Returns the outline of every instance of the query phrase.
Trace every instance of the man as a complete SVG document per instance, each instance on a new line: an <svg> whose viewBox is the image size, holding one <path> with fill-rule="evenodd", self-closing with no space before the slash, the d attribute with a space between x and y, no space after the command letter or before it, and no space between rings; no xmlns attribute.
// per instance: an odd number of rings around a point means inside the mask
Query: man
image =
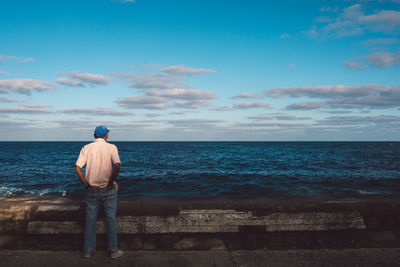
<svg viewBox="0 0 400 267"><path fill-rule="evenodd" d="M116 226L117 198L117 184L114 182L118 175L121 165L116 145L107 143L109 130L103 126L96 126L94 133L95 141L84 146L81 150L75 166L75 170L80 180L86 186L85 205L85 218L84 239L83 258L90 258L91 254L95 251L96 245L96 225L99 206L99 202L103 204L105 215L107 234L107 245L110 258L114 259L123 255L123 251L118 249ZM81 168L86 165L85 177L82 173Z"/></svg>

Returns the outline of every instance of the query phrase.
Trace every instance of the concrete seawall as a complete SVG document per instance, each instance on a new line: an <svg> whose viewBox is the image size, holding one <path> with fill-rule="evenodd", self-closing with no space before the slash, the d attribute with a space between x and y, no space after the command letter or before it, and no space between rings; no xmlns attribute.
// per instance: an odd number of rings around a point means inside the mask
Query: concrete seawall
<svg viewBox="0 0 400 267"><path fill-rule="evenodd" d="M400 195L358 195L356 196L332 196L251 198L235 197L138 197L120 198L118 207L117 224L121 249L160 250L260 249L349 248L372 247L400 247ZM82 248L82 230L84 222L84 208L82 200L59 197L1 197L0 202L0 249L20 249L75 250ZM100 212L97 230L99 234L98 241L98 249L105 249L104 215Z"/></svg>

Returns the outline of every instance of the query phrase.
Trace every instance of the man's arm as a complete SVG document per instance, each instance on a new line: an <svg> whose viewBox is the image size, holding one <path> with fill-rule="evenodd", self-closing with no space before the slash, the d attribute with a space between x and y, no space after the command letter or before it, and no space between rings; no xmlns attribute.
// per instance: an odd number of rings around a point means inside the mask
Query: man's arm
<svg viewBox="0 0 400 267"><path fill-rule="evenodd" d="M87 191L91 191L92 190L90 185L86 180L81 170L81 169L82 168L77 165L75 165L75 171L78 176L78 177L80 180L85 186L87 190Z"/></svg>
<svg viewBox="0 0 400 267"><path fill-rule="evenodd" d="M121 163L116 163L113 168L112 173L110 177L109 182L107 186L107 190L109 191L109 190L113 189L113 183L116 179L119 173L121 165Z"/></svg>

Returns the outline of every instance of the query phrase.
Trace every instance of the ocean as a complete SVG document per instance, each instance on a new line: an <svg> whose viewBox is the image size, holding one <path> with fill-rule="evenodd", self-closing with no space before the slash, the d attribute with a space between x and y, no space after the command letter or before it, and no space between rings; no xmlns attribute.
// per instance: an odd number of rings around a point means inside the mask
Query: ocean
<svg viewBox="0 0 400 267"><path fill-rule="evenodd" d="M117 180L120 196L245 196L347 194L395 194L400 192L400 142L111 142L118 147L122 165L121 171ZM0 196L42 195L65 196L77 196L84 194L84 188L74 172L74 165L82 146L89 142L0 142Z"/></svg>

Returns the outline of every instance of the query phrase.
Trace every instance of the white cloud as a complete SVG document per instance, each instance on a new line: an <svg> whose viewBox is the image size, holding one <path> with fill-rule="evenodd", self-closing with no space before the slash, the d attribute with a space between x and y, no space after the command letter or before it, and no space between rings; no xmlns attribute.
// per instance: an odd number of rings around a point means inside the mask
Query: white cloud
<svg viewBox="0 0 400 267"><path fill-rule="evenodd" d="M257 121L274 120L284 120L288 121L299 120L309 120L313 118L309 117L299 117L282 113L273 113L271 114L265 114L254 116L248 117L248 119Z"/></svg>
<svg viewBox="0 0 400 267"><path fill-rule="evenodd" d="M209 119L184 119L182 120L168 120L167 123L174 126L174 127L183 128L207 128L211 126L218 126L225 121L221 120Z"/></svg>
<svg viewBox="0 0 400 267"><path fill-rule="evenodd" d="M182 88L187 87L182 76L175 75L163 73L154 73L138 74L122 72L112 74L117 77L119 77L131 82L131 87L139 89L163 89L178 88Z"/></svg>
<svg viewBox="0 0 400 267"><path fill-rule="evenodd" d="M216 73L215 70L199 68L194 68L187 66L183 65L171 66L165 67L157 64L153 64L149 66L145 66L146 69L155 69L160 72L147 73L141 74L122 72L113 73L114 76L119 77L131 83L131 87L145 90L150 89L161 89L184 88L189 88L192 86L185 84L185 78L188 76L201 75L211 73Z"/></svg>
<svg viewBox="0 0 400 267"><path fill-rule="evenodd" d="M2 71L0 69L0 75L14 76L18 76L21 74L17 73L13 73Z"/></svg>
<svg viewBox="0 0 400 267"><path fill-rule="evenodd" d="M166 109L167 107L166 103L169 101L165 98L156 96L132 96L130 97L125 97L116 99L115 102L120 106L125 108L134 109Z"/></svg>
<svg viewBox="0 0 400 267"><path fill-rule="evenodd" d="M23 94L27 95L31 95L32 91L38 91L40 92L45 91L49 91L53 89L57 88L57 85L47 81L38 80L30 79L3 79L5 80L0 80L0 93L10 93L10 92Z"/></svg>
<svg viewBox="0 0 400 267"><path fill-rule="evenodd" d="M217 97L215 93L208 91L199 90L191 89L182 89L174 88L176 89L158 90L153 89L151 90L146 90L146 94L152 96L157 96L161 97L177 99L196 100L214 99Z"/></svg>
<svg viewBox="0 0 400 267"><path fill-rule="evenodd" d="M327 99L326 101L315 104L310 104L312 106L315 105L323 105L332 108L358 108L378 108L380 109L396 107L400 107L400 86L388 86L373 84L368 85L350 86L338 85L334 86L326 85L313 86L295 87L286 87L269 90L264 92L264 95L268 97L281 98L288 96L297 98L304 97ZM286 108L298 108L302 106L307 107L308 104L296 104L290 105Z"/></svg>
<svg viewBox="0 0 400 267"><path fill-rule="evenodd" d="M126 108L137 109L165 109L174 107L178 108L195 109L209 105L209 100L217 98L217 95L213 92L188 88L191 85L185 85L184 80L185 76L197 75L211 72L211 70L201 69L196 69L185 66L178 66L162 67L158 65L154 67L163 71L161 72L140 74L121 72L112 74L131 82L131 87L139 89L145 95L139 96L135 96L120 98L115 101L118 105Z"/></svg>
<svg viewBox="0 0 400 267"><path fill-rule="evenodd" d="M82 83L74 79L70 78L57 78L56 81L60 84L65 85L71 87L84 87L86 86Z"/></svg>
<svg viewBox="0 0 400 267"><path fill-rule="evenodd" d="M246 99L250 99L263 98L263 95L262 94L258 94L245 92L246 93L241 93L231 97L233 99L242 99L240 98Z"/></svg>
<svg viewBox="0 0 400 267"><path fill-rule="evenodd" d="M232 108L228 106L218 106L211 108L211 110L218 111L228 111L232 110Z"/></svg>
<svg viewBox="0 0 400 267"><path fill-rule="evenodd" d="M368 68L368 66L363 64L359 62L353 61L347 61L343 62L343 65L348 68L353 69L360 70L364 70Z"/></svg>
<svg viewBox="0 0 400 267"><path fill-rule="evenodd" d="M343 63L344 66L351 69L362 70L364 70L370 68L386 68L395 66L400 65L400 49L396 52L391 53L389 52L376 52L362 57L357 61L363 61L361 62L351 61L347 61Z"/></svg>
<svg viewBox="0 0 400 267"><path fill-rule="evenodd" d="M61 75L67 76L68 77L58 78L56 81L61 84L72 87L84 87L86 83L87 84L94 85L105 85L109 84L109 77L101 75L88 73L72 71L71 72L61 73L57 73Z"/></svg>
<svg viewBox="0 0 400 267"><path fill-rule="evenodd" d="M12 60L10 61L21 62L34 62L34 59L32 58L24 58L13 56L9 56L0 54L0 62L3 61Z"/></svg>
<svg viewBox="0 0 400 267"><path fill-rule="evenodd" d="M149 113L145 114L146 117L150 117L150 118L162 116L162 114L156 113Z"/></svg>
<svg viewBox="0 0 400 267"><path fill-rule="evenodd" d="M46 109L44 109L40 107L10 107L8 108L0 108L0 113L11 114L25 114L29 115L42 114L49 114L54 113L54 111Z"/></svg>
<svg viewBox="0 0 400 267"><path fill-rule="evenodd" d="M378 38L376 39L370 39L363 42L364 45L368 46L383 45L387 45L394 44L398 42L398 40L394 38Z"/></svg>
<svg viewBox="0 0 400 267"><path fill-rule="evenodd" d="M238 102L233 104L233 107L237 109L244 109L261 108L270 108L269 104L265 102Z"/></svg>
<svg viewBox="0 0 400 267"><path fill-rule="evenodd" d="M137 0L112 0L112 2L116 2L129 3L133 3Z"/></svg>
<svg viewBox="0 0 400 267"><path fill-rule="evenodd" d="M283 39L288 39L292 38L292 35L290 34L284 33L280 35L280 38Z"/></svg>
<svg viewBox="0 0 400 267"><path fill-rule="evenodd" d="M0 103L14 103L19 101L13 98L0 97Z"/></svg>
<svg viewBox="0 0 400 267"><path fill-rule="evenodd" d="M291 104L286 107L287 110L309 110L322 108L326 106L327 105L323 102L299 102L297 103Z"/></svg>
<svg viewBox="0 0 400 267"><path fill-rule="evenodd" d="M335 16L332 22L326 21L325 23L322 21L317 21L317 24L312 25L311 30L304 32L310 36L333 37L341 37L361 35L367 32L376 32L388 34L392 34L396 30L400 29L400 12L395 10L374 10L372 14L365 14L361 4L355 4L343 9L342 12Z"/></svg>
<svg viewBox="0 0 400 267"><path fill-rule="evenodd" d="M371 66L379 68L384 68L399 65L400 63L400 48L397 52L393 53L385 53L379 52L368 55L364 57L365 59Z"/></svg>
<svg viewBox="0 0 400 267"><path fill-rule="evenodd" d="M202 99L194 99L196 100L179 101L175 101L174 103L174 107L179 108L193 109L197 109L201 107L209 105L209 101Z"/></svg>
<svg viewBox="0 0 400 267"><path fill-rule="evenodd" d="M121 106L126 108L135 109L164 109L172 107L180 108L195 109L205 106L209 105L209 99L213 99L216 98L215 93L207 91L198 90L190 89L168 89L166 90L153 89L145 91L145 95L141 96L137 96L121 98L114 101Z"/></svg>
<svg viewBox="0 0 400 267"><path fill-rule="evenodd" d="M395 66L400 65L400 48L398 51L393 53L387 52L378 52L367 55L359 59L359 61L363 61L364 62L348 61L344 62L343 65L348 68L352 69L363 70L374 67L375 68L386 68Z"/></svg>
<svg viewBox="0 0 400 267"><path fill-rule="evenodd" d="M188 76L199 75L211 73L216 73L216 71L215 70L200 68L193 68L188 66L182 65L179 65L175 66L171 66L164 68L163 69L164 72L172 74Z"/></svg>
<svg viewBox="0 0 400 267"><path fill-rule="evenodd" d="M114 110L108 108L102 107L97 107L95 108L75 108L59 110L56 112L67 114L89 115L94 116L132 116L135 114L130 112L125 112Z"/></svg>
<svg viewBox="0 0 400 267"><path fill-rule="evenodd" d="M19 104L19 106L27 108L49 108L50 106L42 104L36 104L26 103L22 103L24 104Z"/></svg>

